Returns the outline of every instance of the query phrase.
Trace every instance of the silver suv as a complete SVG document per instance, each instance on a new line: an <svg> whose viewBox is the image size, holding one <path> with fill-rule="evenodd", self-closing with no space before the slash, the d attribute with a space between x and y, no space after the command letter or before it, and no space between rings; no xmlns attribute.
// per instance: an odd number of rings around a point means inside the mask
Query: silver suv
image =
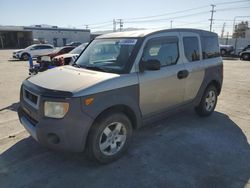
<svg viewBox="0 0 250 188"><path fill-rule="evenodd" d="M102 163L107 163L117 159L125 152L131 139L133 130L153 121L164 118L171 112L190 107L194 108L200 116L208 116L212 114L217 102L217 97L220 93L223 79L223 66L220 54L217 34L201 30L189 29L172 29L170 30L152 31L147 30L106 34L98 37L83 51L73 65L55 68L30 78L24 81L21 88L20 105L18 112L20 121L33 138L46 147L71 151L80 152L86 149L90 157Z"/></svg>

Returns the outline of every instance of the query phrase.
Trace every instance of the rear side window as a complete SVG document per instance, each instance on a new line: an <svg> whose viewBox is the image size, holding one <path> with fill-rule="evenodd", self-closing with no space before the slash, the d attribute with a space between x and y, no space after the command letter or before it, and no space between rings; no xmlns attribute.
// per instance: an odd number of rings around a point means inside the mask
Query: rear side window
<svg viewBox="0 0 250 188"><path fill-rule="evenodd" d="M202 37L202 49L203 59L207 59L211 58L218 57L220 56L220 52L219 48L218 39L217 37Z"/></svg>
<svg viewBox="0 0 250 188"><path fill-rule="evenodd" d="M33 50L37 50L41 49L41 46L37 45L38 46L33 46L32 48Z"/></svg>
<svg viewBox="0 0 250 188"><path fill-rule="evenodd" d="M41 48L39 49L52 49L52 47L51 46L44 45L39 47Z"/></svg>
<svg viewBox="0 0 250 188"><path fill-rule="evenodd" d="M188 61L190 62L199 61L200 59L199 42L197 37L184 37L183 39L184 49L185 55Z"/></svg>
<svg viewBox="0 0 250 188"><path fill-rule="evenodd" d="M146 46L143 56L143 61L156 60L158 60L161 64L161 66L166 66L173 65L177 63L179 57L178 42L178 38L172 37L168 37L170 38L159 38L150 40Z"/></svg>

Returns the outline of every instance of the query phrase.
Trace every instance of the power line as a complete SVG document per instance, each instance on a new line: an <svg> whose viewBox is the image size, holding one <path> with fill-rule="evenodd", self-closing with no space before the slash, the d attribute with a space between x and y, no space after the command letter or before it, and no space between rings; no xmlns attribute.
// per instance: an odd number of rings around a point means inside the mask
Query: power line
<svg viewBox="0 0 250 188"><path fill-rule="evenodd" d="M197 15L209 13L209 11L204 11L202 12L194 13L186 15L184 15L173 17L162 19L164 18L158 19L152 19L137 21L125 21L125 23L133 23L148 22L163 21L171 20L180 18L192 16Z"/></svg>
<svg viewBox="0 0 250 188"><path fill-rule="evenodd" d="M112 25L110 24L105 24L105 25L93 27L91 27L91 29L95 29L102 28L108 26L112 27Z"/></svg>
<svg viewBox="0 0 250 188"><path fill-rule="evenodd" d="M229 7L230 8L217 9L217 11L223 11L234 10L243 9L250 8L250 6L246 7L231 7L233 8Z"/></svg>
<svg viewBox="0 0 250 188"><path fill-rule="evenodd" d="M206 6L201 6L189 9L182 10L168 13L155 15L150 16L140 17L128 18L124 20L137 20L149 18L160 17L173 14L177 14L189 11L197 10L199 9L206 8L210 5L204 5ZM243 2L250 2L249 0L241 0L239 1L234 1L226 2L216 3L215 5L231 4Z"/></svg>
<svg viewBox="0 0 250 188"><path fill-rule="evenodd" d="M159 18L161 17L174 14L178 14L190 11L192 11L208 7L208 5L204 6L201 6L193 8L177 11L163 14L153 15L151 16L137 17L125 19L125 21L121 20L118 19L118 23L120 24L120 31L123 27L123 23L142 23L149 22L164 21L182 18L184 17L188 17L196 15L204 14L208 13L208 11L204 11L190 14L177 16L169 18ZM96 23L88 24L92 29L100 28L114 24L113 25L113 30L115 29L116 31L115 25L116 27L116 22L112 21L108 21ZM250 2L249 0L241 0L237 1L223 2L214 4L214 8L217 5L231 4L247 2ZM241 9L250 8L250 7L230 7L226 8L218 9L216 11L226 11L234 9ZM212 31L213 20L214 22L213 15L215 11L212 6L211 4L212 8L211 12L210 25ZM158 19L151 19L153 18L157 18L158 16ZM218 21L220 20L219 18ZM232 20L227 20L230 21Z"/></svg>
<svg viewBox="0 0 250 188"><path fill-rule="evenodd" d="M90 26L103 25L108 23L112 23L112 21L106 21L104 22L95 23L91 24L87 24Z"/></svg>
<svg viewBox="0 0 250 188"><path fill-rule="evenodd" d="M205 6L201 6L189 9L182 10L168 13L155 15L150 16L140 17L128 18L124 20L138 20L150 18L160 17L168 15L177 14L190 11L197 10L202 8L206 8L207 6L207 5Z"/></svg>
<svg viewBox="0 0 250 188"><path fill-rule="evenodd" d="M231 4L243 2L250 2L249 0L238 0L240 1L236 1L226 2L216 3L216 5Z"/></svg>

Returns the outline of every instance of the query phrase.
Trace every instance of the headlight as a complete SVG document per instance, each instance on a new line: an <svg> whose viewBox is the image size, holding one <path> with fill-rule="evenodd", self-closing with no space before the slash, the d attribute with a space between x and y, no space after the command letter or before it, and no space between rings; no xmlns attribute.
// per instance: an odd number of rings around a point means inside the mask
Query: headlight
<svg viewBox="0 0 250 188"><path fill-rule="evenodd" d="M50 102L46 101L44 105L44 114L46 117L57 118L63 118L66 114L69 108L69 103L63 102Z"/></svg>

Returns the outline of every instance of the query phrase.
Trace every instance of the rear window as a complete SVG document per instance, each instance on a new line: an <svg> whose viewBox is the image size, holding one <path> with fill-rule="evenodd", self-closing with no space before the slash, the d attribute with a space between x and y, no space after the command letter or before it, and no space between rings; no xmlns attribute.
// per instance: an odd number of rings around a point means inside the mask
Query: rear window
<svg viewBox="0 0 250 188"><path fill-rule="evenodd" d="M201 60L200 59L199 42L197 37L184 37L183 39L184 49L185 55L187 59L190 62L197 61Z"/></svg>
<svg viewBox="0 0 250 188"><path fill-rule="evenodd" d="M207 59L211 58L218 57L220 56L220 52L219 48L218 39L217 37L202 37L203 41L202 39L202 49L203 59Z"/></svg>

